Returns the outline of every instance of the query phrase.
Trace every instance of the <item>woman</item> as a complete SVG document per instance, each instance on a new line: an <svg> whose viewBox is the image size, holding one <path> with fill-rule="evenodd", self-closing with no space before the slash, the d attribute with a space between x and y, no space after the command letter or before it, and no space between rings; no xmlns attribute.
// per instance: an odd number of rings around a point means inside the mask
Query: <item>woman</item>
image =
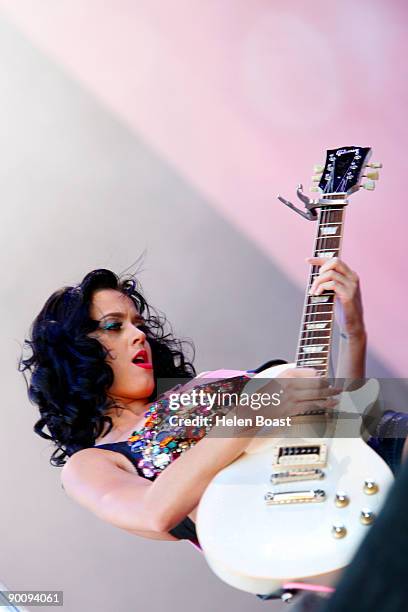
<svg viewBox="0 0 408 612"><path fill-rule="evenodd" d="M155 403L150 413L145 412L157 398L158 384L162 378L194 377L196 371L185 355L182 343L166 332L163 320L148 305L133 280L121 281L109 270L95 270L87 275L77 287L67 287L56 292L49 298L33 324L29 345L33 354L21 363L22 370L30 370L29 398L39 406L41 417L34 427L37 434L53 441L58 446L51 459L52 465L63 466L61 477L66 493L101 519L129 532L146 538L172 540L188 539L197 545L194 524L197 506L206 487L218 471L236 459L246 449L248 437L218 438L203 435L190 444L169 453L172 459L160 466L147 465L144 453L135 454L128 441L147 445L144 435L154 433L156 412L165 406L165 399ZM338 377L364 378L366 339L358 276L340 259L310 258L308 262L320 269L310 289L311 294L318 295L325 290L334 290L339 302L343 337ZM330 409L336 404L335 393L310 367L286 370L280 377L285 380L285 394L295 413L311 404ZM238 387L250 377L237 371L234 380ZM46 425L51 435L42 431Z"/></svg>

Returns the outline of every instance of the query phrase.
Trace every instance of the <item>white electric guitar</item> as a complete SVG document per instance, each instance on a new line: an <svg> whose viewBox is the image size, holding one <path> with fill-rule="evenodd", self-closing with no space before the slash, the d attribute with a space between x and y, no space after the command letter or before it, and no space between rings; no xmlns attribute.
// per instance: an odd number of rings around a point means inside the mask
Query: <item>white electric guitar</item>
<svg viewBox="0 0 408 612"><path fill-rule="evenodd" d="M228 584L248 592L263 595L274 592L288 582L299 581L332 585L342 568L347 565L379 512L393 478L390 468L360 437L361 415L375 403L379 388L378 380L372 379L356 391L342 393L337 414L356 415L350 421L355 433L337 437L333 432L334 425L341 436L343 423L326 414L306 413L298 418L296 432L280 429L273 436L267 433L257 435L238 459L218 473L208 486L199 504L196 524L199 541L207 561L214 572ZM367 163L372 150L359 147L345 147L327 151L325 166L316 166L314 176L320 196L317 200L309 200L298 186L298 194L309 212L301 212L285 199L278 199L307 218L317 220L314 257L339 256L347 196L362 186L372 190L381 164ZM312 266L308 283L296 360L294 364L277 366L264 371L255 377L276 378L288 367L314 367L323 377L328 375L334 313L334 291L325 291L321 296L309 296L308 290L318 272L318 266ZM367 180L361 185L363 174ZM320 427L324 433L316 433Z"/></svg>

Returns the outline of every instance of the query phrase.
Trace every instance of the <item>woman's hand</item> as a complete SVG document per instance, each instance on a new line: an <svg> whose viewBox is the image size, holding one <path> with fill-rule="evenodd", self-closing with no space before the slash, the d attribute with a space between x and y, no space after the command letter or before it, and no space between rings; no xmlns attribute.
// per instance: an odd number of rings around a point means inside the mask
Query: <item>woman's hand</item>
<svg viewBox="0 0 408 612"><path fill-rule="evenodd" d="M313 410L322 410L329 411L337 405L342 389L330 386L328 379L320 376L314 368L295 368L291 367L283 371L277 378L265 379L254 377L245 384L245 393L250 395L254 393L258 396L265 393L271 398L279 396L279 403L272 402L263 404L259 411L264 417L290 417ZM252 408L239 405L237 414L242 417L253 416Z"/></svg>
<svg viewBox="0 0 408 612"><path fill-rule="evenodd" d="M342 389L330 386L328 379L321 377L315 369L311 368L289 368L280 374L278 381L282 391L280 409L284 414L284 416L302 414L307 411L320 409L327 410L333 409L339 402L338 396Z"/></svg>
<svg viewBox="0 0 408 612"><path fill-rule="evenodd" d="M358 275L352 270L339 258L312 257L306 259L309 263L315 266L320 266L319 275L315 277L309 292L312 295L320 295L326 290L334 291L341 305L340 322L349 339L365 337L365 329L363 315L363 309Z"/></svg>

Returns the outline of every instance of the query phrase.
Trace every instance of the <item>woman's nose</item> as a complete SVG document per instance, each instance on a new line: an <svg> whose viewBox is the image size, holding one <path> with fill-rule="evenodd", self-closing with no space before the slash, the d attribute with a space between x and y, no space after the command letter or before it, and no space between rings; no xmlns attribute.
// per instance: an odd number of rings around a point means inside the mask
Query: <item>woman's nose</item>
<svg viewBox="0 0 408 612"><path fill-rule="evenodd" d="M132 342L133 344L137 342L145 342L146 338L146 334L140 329L136 327L132 326Z"/></svg>

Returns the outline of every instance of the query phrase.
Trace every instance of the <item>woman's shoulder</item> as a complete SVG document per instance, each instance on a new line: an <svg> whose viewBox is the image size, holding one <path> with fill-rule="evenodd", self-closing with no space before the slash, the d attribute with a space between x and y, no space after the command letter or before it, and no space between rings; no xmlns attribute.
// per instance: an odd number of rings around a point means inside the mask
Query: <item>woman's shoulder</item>
<svg viewBox="0 0 408 612"><path fill-rule="evenodd" d="M100 463L120 464L121 456L119 453L113 453L106 449L92 447L88 447L79 450L72 454L66 461L61 470L60 478L62 482L69 474L69 476L81 473L86 469L87 472L96 469L100 469Z"/></svg>

